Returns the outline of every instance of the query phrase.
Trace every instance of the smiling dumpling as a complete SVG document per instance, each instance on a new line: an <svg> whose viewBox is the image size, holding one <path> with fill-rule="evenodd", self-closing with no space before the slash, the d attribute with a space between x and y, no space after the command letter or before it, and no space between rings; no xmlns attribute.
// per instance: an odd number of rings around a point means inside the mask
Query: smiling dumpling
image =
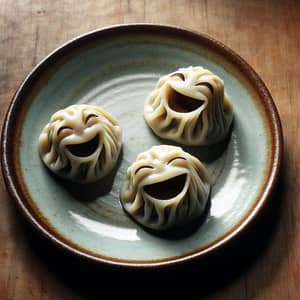
<svg viewBox="0 0 300 300"><path fill-rule="evenodd" d="M177 71L160 78L155 89L150 95L146 101L144 111L144 116L147 123L158 136L187 145L209 145L218 143L225 138L228 133L233 117L233 111L232 106L224 92L224 83L220 78L208 70L201 67L188 67L178 69Z"/></svg>
<svg viewBox="0 0 300 300"><path fill-rule="evenodd" d="M146 227L157 230L165 230L192 222L201 217L206 208L210 190L210 183L205 169L201 162L193 156L183 151L180 147L163 145L151 147L151 149L138 155L136 161L128 168L126 177L123 183L120 194L120 199L124 210L138 222Z"/></svg>
<svg viewBox="0 0 300 300"><path fill-rule="evenodd" d="M81 104L83 105L73 105L68 107L53 114L49 122L44 128L39 138L39 152L42 159L45 164L50 170L64 178L81 183L93 182L101 178L110 172L117 162L121 147L121 129L117 121L108 113L102 109L96 106Z"/></svg>

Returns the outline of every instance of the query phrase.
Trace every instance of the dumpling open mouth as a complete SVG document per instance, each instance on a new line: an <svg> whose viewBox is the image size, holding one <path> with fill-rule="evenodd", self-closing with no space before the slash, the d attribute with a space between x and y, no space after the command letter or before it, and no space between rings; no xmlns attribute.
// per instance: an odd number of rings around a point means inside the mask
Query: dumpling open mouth
<svg viewBox="0 0 300 300"><path fill-rule="evenodd" d="M174 111L181 113L188 113L196 110L204 104L204 101L197 99L181 94L172 88L169 90L168 97L168 104L170 108Z"/></svg>
<svg viewBox="0 0 300 300"><path fill-rule="evenodd" d="M173 198L179 195L184 189L186 184L187 178L187 174L182 174L166 180L152 184L144 186L144 190L146 194L147 194L151 197L160 200L168 200Z"/></svg>
<svg viewBox="0 0 300 300"><path fill-rule="evenodd" d="M96 135L95 137L88 141L83 143L77 144L72 144L67 146L68 151L75 156L80 157L87 157L93 154L97 149L99 145L99 139L100 141L99 135Z"/></svg>

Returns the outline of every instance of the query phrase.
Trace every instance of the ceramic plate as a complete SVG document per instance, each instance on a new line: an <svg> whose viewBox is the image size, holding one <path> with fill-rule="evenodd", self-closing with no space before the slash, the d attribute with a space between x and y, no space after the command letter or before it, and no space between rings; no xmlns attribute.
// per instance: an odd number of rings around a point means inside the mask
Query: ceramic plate
<svg viewBox="0 0 300 300"><path fill-rule="evenodd" d="M257 216L267 202L277 180L281 160L282 142L280 121L272 99L263 82L248 64L230 49L212 38L185 30L167 26L141 24L110 27L81 36L64 45L49 55L33 70L21 85L13 99L8 111L2 134L2 169L9 192L26 218L44 235L58 246L94 261L123 266L144 267L170 265L202 257L219 249L239 235ZM119 189L127 168L135 159L137 154L161 142L151 132L144 121L142 112L145 99L154 87L159 77L178 68L192 65L200 65L214 72L224 80L226 92L234 105L234 124L232 133L226 150L212 161L205 163L213 180L210 208L203 223L191 232L174 237L160 236L147 232L124 214L119 201ZM40 132L54 112L69 105L78 103L98 104L118 119L123 129L123 149L120 163L114 175L108 180L84 187L63 182L50 174L41 162L38 154L37 143Z"/></svg>

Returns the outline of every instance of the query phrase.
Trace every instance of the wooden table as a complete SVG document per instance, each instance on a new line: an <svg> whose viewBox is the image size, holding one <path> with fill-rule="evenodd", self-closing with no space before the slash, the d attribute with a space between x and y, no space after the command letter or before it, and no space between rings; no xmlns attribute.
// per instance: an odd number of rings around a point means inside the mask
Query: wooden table
<svg viewBox="0 0 300 300"><path fill-rule="evenodd" d="M0 113L1 127L8 106L15 90L27 73L47 54L61 44L78 35L94 29L118 23L151 22L178 25L209 34L232 48L250 63L266 83L273 96L281 116L284 132L285 152L281 179L276 194L264 215L248 233L228 248L207 261L183 266L177 269L140 272L118 271L81 262L77 259L57 250L32 231L19 214L7 193L1 176L0 185L0 299L75 299L100 298L105 291L110 296L132 295L182 295L185 299L206 297L212 299L300 299L300 165L297 158L300 154L300 140L297 128L300 124L300 0L262 1L214 0L210 1L166 0L135 1L125 0L98 0L82 1L68 0L60 1L0 0ZM136 287L143 288L143 294ZM109 283L116 285L110 289Z"/></svg>

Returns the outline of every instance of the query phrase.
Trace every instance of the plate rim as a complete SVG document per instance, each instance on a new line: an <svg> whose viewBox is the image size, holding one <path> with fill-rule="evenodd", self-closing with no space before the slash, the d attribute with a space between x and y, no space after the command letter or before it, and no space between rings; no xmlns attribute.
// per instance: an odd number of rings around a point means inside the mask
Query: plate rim
<svg viewBox="0 0 300 300"><path fill-rule="evenodd" d="M8 107L3 124L1 138L1 164L3 177L9 194L27 221L46 238L62 249L70 252L82 258L107 265L115 266L141 268L170 266L185 262L203 258L220 250L245 233L249 228L259 217L263 211L277 184L279 177L283 153L283 135L280 117L271 95L263 81L250 65L239 55L221 42L206 34L181 27L162 24L148 23L132 23L130 24L121 24L100 28L75 37L53 50L33 68L18 87ZM121 259L93 253L66 239L44 222L40 224L42 216L34 215L25 204L27 202L26 197L21 191L21 184L17 179L18 167L10 163L14 161L15 152L11 151L12 139L9 134L17 124L15 110L20 116L21 112L22 97L27 91L39 73L46 69L52 61L58 58L63 58L69 48L75 47L86 41L96 39L101 35L105 36L123 31L140 32L146 31L155 31L156 35L160 33L179 37L196 42L200 42L227 60L245 76L263 101L261 104L266 108L268 123L274 143L271 152L273 157L266 183L253 207L246 216L227 233L211 244L189 253L169 258L142 261Z"/></svg>

